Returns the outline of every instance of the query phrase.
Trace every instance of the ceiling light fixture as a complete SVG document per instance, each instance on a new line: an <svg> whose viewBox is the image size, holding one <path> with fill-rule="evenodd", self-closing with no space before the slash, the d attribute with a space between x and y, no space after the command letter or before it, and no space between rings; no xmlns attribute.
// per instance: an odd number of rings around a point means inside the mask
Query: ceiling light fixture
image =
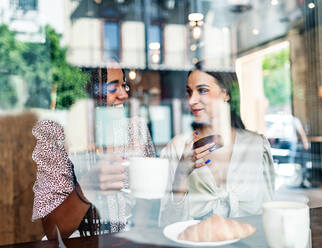
<svg viewBox="0 0 322 248"><path fill-rule="evenodd" d="M160 62L160 55L158 54L153 54L152 57L152 62L156 64Z"/></svg>
<svg viewBox="0 0 322 248"><path fill-rule="evenodd" d="M129 76L130 80L135 80L136 78L136 71L133 69L131 69L129 73Z"/></svg>
<svg viewBox="0 0 322 248"><path fill-rule="evenodd" d="M259 30L255 28L252 30L253 35L258 35L259 34Z"/></svg>
<svg viewBox="0 0 322 248"><path fill-rule="evenodd" d="M190 47L191 51L195 51L197 49L197 45L196 44L192 44Z"/></svg>
<svg viewBox="0 0 322 248"><path fill-rule="evenodd" d="M192 60L193 64L197 64L198 62L198 58L193 58Z"/></svg>
<svg viewBox="0 0 322 248"><path fill-rule="evenodd" d="M308 7L311 9L315 7L315 4L312 2L308 4Z"/></svg>
<svg viewBox="0 0 322 248"><path fill-rule="evenodd" d="M203 25L203 19L204 17L202 13L191 13L188 15L189 25L191 29L193 39L198 40L199 40L202 34L202 28L201 28Z"/></svg>
<svg viewBox="0 0 322 248"><path fill-rule="evenodd" d="M197 26L195 26L192 30L192 35L195 40L199 40L201 36L202 32L201 27Z"/></svg>
<svg viewBox="0 0 322 248"><path fill-rule="evenodd" d="M188 16L188 20L194 22L202 21L204 17L202 13L190 13Z"/></svg>

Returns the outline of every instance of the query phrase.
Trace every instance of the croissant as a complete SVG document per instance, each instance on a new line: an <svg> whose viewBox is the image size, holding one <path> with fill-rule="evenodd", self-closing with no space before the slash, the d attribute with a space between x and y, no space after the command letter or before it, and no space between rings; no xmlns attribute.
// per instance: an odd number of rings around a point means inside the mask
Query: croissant
<svg viewBox="0 0 322 248"><path fill-rule="evenodd" d="M215 214L198 223L187 228L181 233L179 235L178 240L184 240L198 242L213 242L230 240L240 238L244 238L249 236L255 233L256 228L249 224L227 218L224 218Z"/></svg>

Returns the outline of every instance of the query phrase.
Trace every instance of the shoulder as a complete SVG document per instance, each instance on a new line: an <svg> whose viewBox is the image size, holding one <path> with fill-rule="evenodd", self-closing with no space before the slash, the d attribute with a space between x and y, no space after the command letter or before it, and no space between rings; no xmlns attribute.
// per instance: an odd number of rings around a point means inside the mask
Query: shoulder
<svg viewBox="0 0 322 248"><path fill-rule="evenodd" d="M296 129L300 129L302 126L301 122L297 117L293 117L293 123L296 128Z"/></svg>
<svg viewBox="0 0 322 248"><path fill-rule="evenodd" d="M192 137L191 133L185 133L177 135L168 143L169 146L169 144L176 147L183 145L184 146L187 141L192 138Z"/></svg>
<svg viewBox="0 0 322 248"><path fill-rule="evenodd" d="M140 126L144 124L146 124L146 123L145 119L139 116L135 116L128 118L129 123L133 126Z"/></svg>
<svg viewBox="0 0 322 248"><path fill-rule="evenodd" d="M32 130L32 134L34 135L36 139L41 140L46 140L50 139L59 140L65 140L65 137L64 130L63 126L54 121L50 120L40 120L42 121L38 121Z"/></svg>
<svg viewBox="0 0 322 248"><path fill-rule="evenodd" d="M252 149L261 149L263 153L268 151L270 154L270 144L268 140L263 134L259 134L256 132L251 131L249 130L241 129L237 129L238 136L239 142L241 142L247 147L252 147Z"/></svg>
<svg viewBox="0 0 322 248"><path fill-rule="evenodd" d="M236 131L241 140L245 141L243 142L248 142L252 143L256 142L257 143L262 143L264 139L266 139L264 135L259 134L256 132L244 129L237 129Z"/></svg>
<svg viewBox="0 0 322 248"><path fill-rule="evenodd" d="M166 146L161 152L161 156L167 157L171 156L171 157L175 154L177 158L180 158L183 152L186 142L193 138L192 137L191 133L185 133L177 135L166 145Z"/></svg>
<svg viewBox="0 0 322 248"><path fill-rule="evenodd" d="M274 177L273 164L273 159L271 154L271 150L269 142L265 136L261 134L247 130L238 130L238 138L241 145L239 151L240 149L240 158L245 160L246 156L249 160L248 164L252 166L252 168L257 168L261 170L259 171L264 171L266 176L272 178Z"/></svg>

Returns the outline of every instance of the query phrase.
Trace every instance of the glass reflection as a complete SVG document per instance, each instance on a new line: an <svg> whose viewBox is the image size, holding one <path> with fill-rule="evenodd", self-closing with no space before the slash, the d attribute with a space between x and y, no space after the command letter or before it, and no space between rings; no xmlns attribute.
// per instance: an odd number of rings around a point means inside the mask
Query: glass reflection
<svg viewBox="0 0 322 248"><path fill-rule="evenodd" d="M0 233L0 244L19 243L57 237L56 224L62 237L99 234L122 231L117 236L151 244L169 245L170 241L162 236L163 226L181 220L203 220L216 213L229 219L242 216L244 222L255 225L259 239L265 242L259 219L247 215L260 214L260 204L268 199L303 202L311 207L321 207L321 122L320 47L318 42L321 32L319 19L321 8L321 1L287 1L129 0L55 0L1 0L0 5L0 122L1 194L1 217L6 224ZM128 163L135 156L171 158L168 187L164 199L142 199L129 194ZM181 167L191 167L199 165L188 177L187 195L174 189L176 171ZM201 159L192 155L200 151L184 145L189 137L194 143L207 145L207 139L215 140L215 149ZM220 85L224 78L231 77L237 82L235 70L238 76L238 87L226 88ZM250 137L262 137L263 145L246 144ZM239 116L245 128L235 128L233 112ZM246 162L249 154L259 156L264 151L272 154ZM202 74L196 75L195 65L203 60ZM99 241L101 246L109 246L107 239L102 234ZM272 170L265 167L274 168L275 186L271 183ZM232 163L225 163L229 147ZM213 87L218 85L206 78L220 82L216 92ZM228 102L222 101L228 91L230 95ZM112 182L108 171L111 166L113 170ZM217 97L206 99L213 92ZM239 89L240 99L234 98ZM254 246L245 239L245 245ZM147 234L141 238L139 232ZM198 136L191 135L198 130ZM242 185L235 190L234 185Z"/></svg>

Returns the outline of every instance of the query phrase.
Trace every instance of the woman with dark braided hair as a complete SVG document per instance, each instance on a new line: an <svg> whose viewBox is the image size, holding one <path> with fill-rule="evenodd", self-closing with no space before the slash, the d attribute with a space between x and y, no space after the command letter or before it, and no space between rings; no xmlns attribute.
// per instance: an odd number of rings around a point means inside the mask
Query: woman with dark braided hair
<svg viewBox="0 0 322 248"><path fill-rule="evenodd" d="M56 226L64 239L78 230L80 235L84 236L123 231L126 226L129 197L121 189L126 188L126 159L119 155L110 156L97 162L94 168L80 178L76 178L75 171L79 170L78 165L73 163L65 147L65 137L64 128L59 124L51 120L39 121L33 129L33 133L37 140L36 146L33 153L33 158L37 165L37 179L34 185L34 195L33 220L42 219L44 231L48 239L57 238ZM128 135L123 135L126 140L122 145L118 145L118 154L124 154L129 153L136 156L154 156L154 150L148 130L142 120L137 117L117 119L116 128L123 126ZM106 94L104 98L107 106L120 109L127 98L129 89L126 83L123 70L118 67L106 69L106 80L105 84ZM107 219L102 219L95 205L97 197L102 197L102 202L106 204L102 209L107 211ZM105 193L98 196L89 194L91 190Z"/></svg>
<svg viewBox="0 0 322 248"><path fill-rule="evenodd" d="M162 225L172 222L190 219L203 219L214 213L226 217L236 217L255 214L260 214L262 203L272 199L274 188L274 177L273 162L268 141L265 137L256 133L246 130L240 116L239 88L236 74L232 72L212 72L204 70L201 61L196 65L196 69L189 73L186 87L189 107L194 117L193 132L179 135L173 138L160 155L170 159L171 163L170 170L170 181L168 186L170 194L162 200L160 221Z"/></svg>

